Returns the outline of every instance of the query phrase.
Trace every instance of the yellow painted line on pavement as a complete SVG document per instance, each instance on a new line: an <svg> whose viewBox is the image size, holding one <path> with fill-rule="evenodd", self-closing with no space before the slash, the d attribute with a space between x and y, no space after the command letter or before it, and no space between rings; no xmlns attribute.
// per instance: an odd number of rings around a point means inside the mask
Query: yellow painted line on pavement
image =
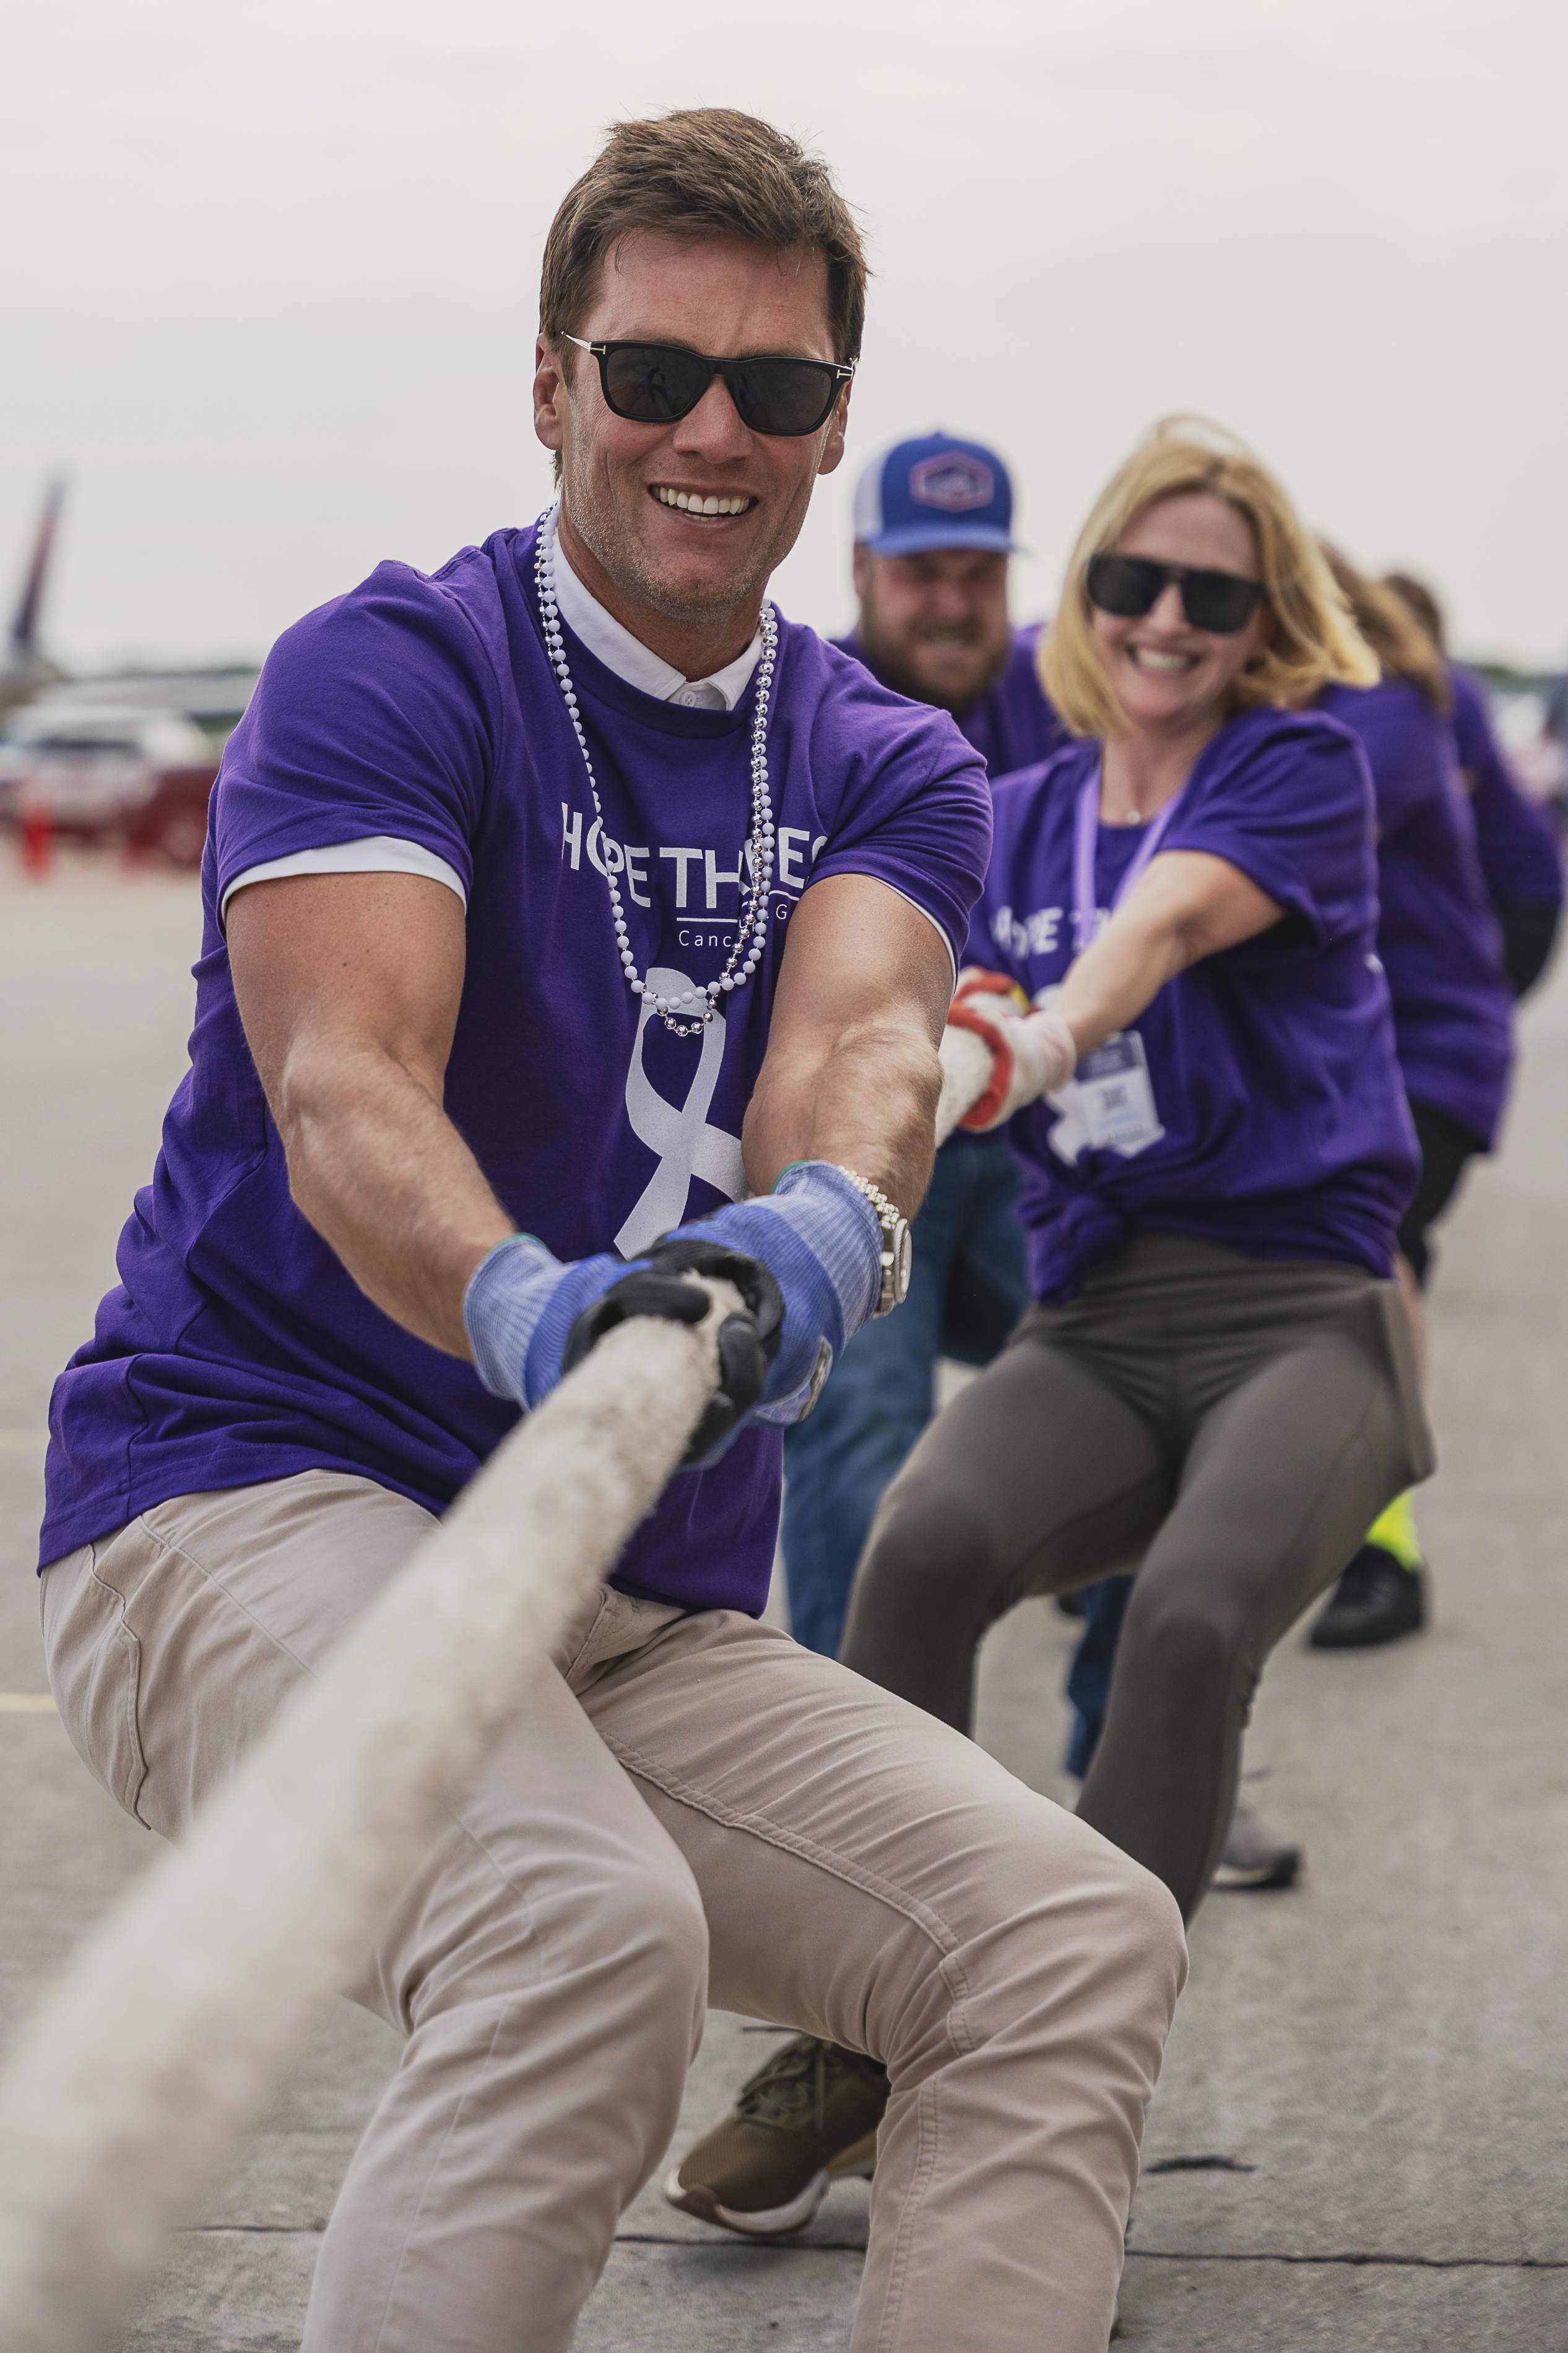
<svg viewBox="0 0 1568 2353"><path fill-rule="evenodd" d="M56 1703L49 1693L0 1693L0 1713L56 1713Z"/></svg>
<svg viewBox="0 0 1568 2353"><path fill-rule="evenodd" d="M0 1453L43 1451L47 1447L49 1438L47 1430L0 1429Z"/></svg>

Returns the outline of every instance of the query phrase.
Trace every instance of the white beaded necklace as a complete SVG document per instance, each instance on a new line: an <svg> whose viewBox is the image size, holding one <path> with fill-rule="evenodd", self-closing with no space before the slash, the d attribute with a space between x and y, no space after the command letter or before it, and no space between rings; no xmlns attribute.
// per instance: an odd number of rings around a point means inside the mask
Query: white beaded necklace
<svg viewBox="0 0 1568 2353"><path fill-rule="evenodd" d="M722 974L700 989L689 989L672 999L658 996L637 973L594 770L563 644L554 588L554 552L559 503L542 515L537 530L534 571L546 649L558 680L586 769L595 810L605 845L605 870L609 891L617 950L627 984L634 997L643 997L675 1036L694 1037L713 1019L719 997L746 985L760 960L765 937L774 849L774 827L770 797L766 747L766 723L778 637L776 614L771 604L763 604L761 619L763 636L751 744L752 819L745 857L749 894L737 917L736 939ZM695 1009L686 1020L674 1018L688 1006Z"/></svg>

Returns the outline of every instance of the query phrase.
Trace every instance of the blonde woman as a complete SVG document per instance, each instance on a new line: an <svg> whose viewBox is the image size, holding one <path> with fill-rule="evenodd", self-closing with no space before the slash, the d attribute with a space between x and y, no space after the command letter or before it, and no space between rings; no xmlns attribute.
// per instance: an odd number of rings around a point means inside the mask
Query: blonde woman
<svg viewBox="0 0 1568 2353"><path fill-rule="evenodd" d="M996 840L970 953L1053 1005L1078 1062L1075 1080L1014 1119L1036 1299L1007 1353L945 1414L886 1495L861 1565L843 1656L860 1672L966 1729L979 1637L1017 1599L1140 1567L1080 1813L1164 1879L1189 1916L1205 1890L1228 1825L1248 1704L1269 1648L1339 1570L1375 1513L1431 1465L1407 1320L1394 1277L1397 1226L1417 1173L1385 982L1375 960L1376 863L1372 787L1360 746L1342 724L1305 707L1331 684L1371 685L1377 665L1281 488L1256 459L1174 422L1156 430L1108 486L1079 539L1043 659L1047 691L1080 742L996 788Z"/></svg>
<svg viewBox="0 0 1568 2353"><path fill-rule="evenodd" d="M1044 688L1079 742L995 786L995 845L968 954L1053 1009L1058 1062L1052 1092L1012 1118L1036 1298L1005 1351L931 1427L883 1497L858 1574L841 1658L863 1675L967 1732L980 1638L1018 1599L1138 1569L1081 1815L1165 1881L1189 1916L1206 1888L1230 1822L1247 1706L1270 1647L1341 1569L1384 1504L1432 1467L1406 1311L1394 1277L1396 1227L1416 1177L1416 1150L1398 1073L1387 987L1373 955L1377 909L1372 780L1354 736L1308 706L1331 683L1371 684L1378 668L1281 488L1257 460L1169 423L1115 475L1083 530L1043 655ZM867 2167L884 2089L870 2061L803 2039L778 2052L679 2168L679 2187L700 2186L707 2219L770 2236L807 2221L835 2172Z"/></svg>

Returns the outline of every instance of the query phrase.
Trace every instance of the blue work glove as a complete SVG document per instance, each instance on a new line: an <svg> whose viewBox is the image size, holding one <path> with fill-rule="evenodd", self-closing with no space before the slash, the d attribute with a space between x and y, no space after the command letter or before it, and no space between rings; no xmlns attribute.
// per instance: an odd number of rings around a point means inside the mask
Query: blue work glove
<svg viewBox="0 0 1568 2353"><path fill-rule="evenodd" d="M475 1364L486 1389L531 1410L609 1328L634 1316L660 1316L694 1325L709 1313L709 1296L683 1275L685 1270L725 1277L741 1292L748 1312L726 1316L719 1331L720 1383L683 1460L687 1466L706 1459L738 1429L743 1417L762 1395L769 1358L777 1349L784 1312L777 1285L765 1268L719 1244L682 1245L627 1263L606 1252L568 1264L559 1261L534 1237L518 1234L497 1245L479 1264L465 1292L463 1314Z"/></svg>
<svg viewBox="0 0 1568 2353"><path fill-rule="evenodd" d="M742 1252L772 1272L784 1297L783 1330L759 1403L745 1419L783 1427L792 1426L808 1411L848 1340L870 1316L880 1292L883 1236L878 1215L863 1193L833 1164L812 1161L794 1164L782 1174L769 1196L724 1206L660 1239L649 1255L655 1265L673 1246L699 1241Z"/></svg>

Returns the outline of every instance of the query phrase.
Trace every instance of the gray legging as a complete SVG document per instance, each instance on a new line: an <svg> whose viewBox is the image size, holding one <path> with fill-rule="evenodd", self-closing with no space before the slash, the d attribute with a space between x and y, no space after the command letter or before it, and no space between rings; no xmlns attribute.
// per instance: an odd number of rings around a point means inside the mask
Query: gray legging
<svg viewBox="0 0 1568 2353"><path fill-rule="evenodd" d="M1023 1597L1070 1589L1116 1570L1140 1568L1121 1641L1105 1726L1079 1803L1080 1815L1166 1882L1189 1918L1206 1887L1228 1830L1249 1703L1270 1648L1341 1569L1382 1507L1434 1464L1405 1312L1395 1285L1342 1263L1258 1261L1207 1243L1148 1234L1133 1240L1064 1307L1030 1309L1004 1355L933 1423L884 1496L860 1563L841 1656L857 1672L968 1732L977 1647L987 1628Z"/></svg>

